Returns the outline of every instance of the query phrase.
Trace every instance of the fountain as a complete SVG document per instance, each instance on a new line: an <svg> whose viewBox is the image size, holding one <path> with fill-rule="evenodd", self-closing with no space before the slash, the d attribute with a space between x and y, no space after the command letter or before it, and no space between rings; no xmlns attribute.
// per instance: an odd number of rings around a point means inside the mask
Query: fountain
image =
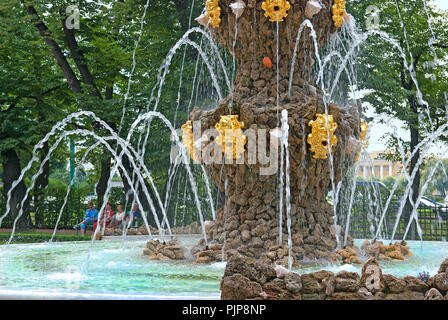
<svg viewBox="0 0 448 320"><path fill-rule="evenodd" d="M287 123L292 130L288 140L289 180L290 196L284 201L283 193L284 173L263 174L264 164L251 162L250 146L234 163L225 162L208 164L207 168L221 192L224 192L224 182L228 180L228 192L226 196L226 207L218 210L215 224L209 234L210 240L223 244L223 238L227 234L225 250L235 250L249 257L262 258L272 246L288 246L288 234L292 234L291 248L294 261L305 259L329 258L341 236L337 231L333 210L326 200L327 192L342 179L341 174L354 162L355 154L349 147L350 139L360 140L360 116L358 107L344 108L328 101L309 72L315 61L316 50L326 44L328 40L338 29L334 24L330 1L321 1L320 9L314 12L312 25L307 17L307 1L249 1L247 6L239 17L232 13L232 0L219 0L220 19L214 14L209 18L212 35L233 54L239 66L232 92L213 110L205 112L194 110L190 122L201 126L201 131L214 128L223 116L231 115L243 123L244 127L258 133L261 129L271 133L280 126L280 114L284 111L288 113ZM215 141L208 141L201 150L207 150L207 145L214 145ZM311 144L311 152L301 152ZM291 217L290 222L282 212L288 212ZM289 91L290 69L292 77L292 85ZM306 130L302 130L302 124L306 124ZM218 2L208 1L207 5ZM235 139L234 147L239 146ZM256 138L263 139L260 134ZM234 26L238 26L237 33Z"/></svg>
<svg viewBox="0 0 448 320"><path fill-rule="evenodd" d="M417 209L431 179L442 162L438 159L412 208L412 213L404 229L403 241L394 242L407 198L412 196L411 184L417 171L407 172L408 161L402 142L397 139L402 165L401 175L409 181L393 222L392 236L384 232L386 217L398 180L383 206L377 188L373 187L374 195L368 195L370 205L378 205L378 209L369 208L369 240L350 238L351 218L357 179L349 182L347 188L348 212L341 222L339 199L347 172L357 172L361 149L367 148L369 126L361 120L361 105L356 102L335 104L335 92L342 73L347 73L351 85L355 86L354 72L347 67L360 44L371 36L378 36L397 50L417 87L417 79L404 51L397 42L384 32L372 30L360 35L353 31L353 20L345 12L345 0L205 0L205 11L195 20L205 28L191 28L170 51L157 76L158 83L152 90L147 109L132 124L126 138L120 136L123 118L118 133L93 113L84 111L72 114L57 124L34 148L32 158L10 190L5 213L0 215L0 225L11 210L10 202L18 212L7 246L0 246L0 297L25 297L136 299L325 299L416 299L439 300L448 298L448 254L447 242L430 242L404 241L414 220L421 237ZM63 139L71 135L90 137L96 141L83 155L81 164L96 147L103 146L109 150L114 162L101 211L108 199L114 174L121 168L138 205L144 199L151 207L155 228L143 214L144 224L139 228L97 229L90 243L53 243L54 238L71 190L70 183L49 244L12 245L16 223L25 210L27 199L39 174ZM193 109L187 122L181 127L182 143L176 130L180 93L173 123L157 110L166 76L175 52L183 45L191 45L204 62L220 102L210 110ZM143 157L149 137L151 123L156 117L169 129L173 142L181 151L168 171L166 194L163 202ZM190 200L194 203L198 220L187 226L176 226L177 206L172 227L168 217L169 198L173 192L177 184L177 204ZM12 192L38 163L39 169L19 206L11 203ZM67 126L79 120L93 121L106 130L106 135L82 129L68 131ZM444 124L418 144L424 156L432 143L448 132L448 124ZM231 53L235 74L229 75L214 39ZM340 33L347 33L352 38L343 55L334 48ZM205 195L201 197L189 157L204 177ZM218 187L217 197L225 200L216 210L207 175ZM332 63L332 57L340 58L333 78L326 79L325 68ZM229 93L225 98L214 66L221 67ZM51 139L56 140L39 165L38 151ZM125 100L129 97L132 74L136 66L137 40ZM185 163L186 181L176 181L177 169ZM202 37L200 45L187 37L196 32ZM379 116L393 129L395 137L399 138L398 129L383 116ZM202 41L209 43L214 59L202 48ZM327 44L331 49L323 58L321 52ZM333 196L333 205L326 199L330 191ZM141 22L140 39L148 1ZM156 212L155 203L162 209L159 217ZM205 221L206 214L215 221ZM153 101L155 110L148 111ZM131 170L124 168L125 159ZM135 140L134 132L141 132ZM137 147L130 142L137 140Z"/></svg>

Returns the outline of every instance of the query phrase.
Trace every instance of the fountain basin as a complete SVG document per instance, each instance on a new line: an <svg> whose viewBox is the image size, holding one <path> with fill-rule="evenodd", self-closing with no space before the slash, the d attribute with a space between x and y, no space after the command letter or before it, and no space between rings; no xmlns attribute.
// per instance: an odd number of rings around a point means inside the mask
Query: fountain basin
<svg viewBox="0 0 448 320"><path fill-rule="evenodd" d="M142 253L148 239L147 235L124 238L120 237L111 237L95 243L88 259L91 242L77 242L30 244L20 244L0 247L0 299L88 299L175 300L190 299L199 300L204 299L211 300L220 298L220 282L225 270L225 263L217 263L209 265L196 265L192 258L182 261L150 261ZM398 277L417 276L419 272L426 271L435 276L442 262L448 255L448 242L430 242L408 241L413 254L406 262L379 262L384 274L391 274ZM363 265L333 265L326 262L310 262L301 262L293 271L302 274L309 273L321 270L327 270L336 273L343 270L360 273ZM201 236L178 235L183 246L189 249L197 243ZM355 244L360 246L364 240L356 240Z"/></svg>
<svg viewBox="0 0 448 320"><path fill-rule="evenodd" d="M151 261L142 253L149 236L135 236L124 239L120 237L106 237L105 241L95 242L89 258L90 242L65 242L0 246L0 299L139 299L161 299L166 300L195 299L220 299L219 283L226 264L220 263L210 266L194 265L192 260L171 262ZM200 236L187 236L183 235L178 237L186 248L190 248L199 241Z"/></svg>
<svg viewBox="0 0 448 320"><path fill-rule="evenodd" d="M429 272L432 277L437 273L441 264L448 256L448 242L428 241L406 241L411 250L413 256L407 257L407 261L379 261L383 274L390 274L394 276L402 278L406 276L412 276L417 277L420 272L424 271ZM325 270L335 273L342 271L356 272L361 275L362 264L346 264L342 265L318 262L302 262L299 266L292 270L298 273L302 274ZM365 240L357 239L353 242L356 246L360 247ZM368 257L362 258L361 256L361 260L364 264L368 259ZM382 241L386 244L390 243L387 241Z"/></svg>

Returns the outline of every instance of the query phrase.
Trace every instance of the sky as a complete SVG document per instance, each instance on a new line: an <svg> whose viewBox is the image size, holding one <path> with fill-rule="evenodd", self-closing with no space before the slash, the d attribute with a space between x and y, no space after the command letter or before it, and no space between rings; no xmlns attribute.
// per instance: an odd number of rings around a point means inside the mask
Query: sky
<svg viewBox="0 0 448 320"><path fill-rule="evenodd" d="M387 126L383 124L373 123L370 130L370 143L367 151L379 151L386 150L385 142L380 138L386 133L392 133L392 129ZM395 120L391 122L396 126L398 130L398 134L403 137L407 141L409 141L409 134L408 130L402 129L403 125L400 121ZM448 10L448 0L435 0L434 2L439 8L443 9ZM375 114L372 107L367 106L368 108L366 116L374 118ZM435 145L430 151L436 153L441 150ZM448 157L448 154L444 156Z"/></svg>
<svg viewBox="0 0 448 320"><path fill-rule="evenodd" d="M436 0L435 2L437 6L441 8L441 9L445 9L448 10L448 0Z"/></svg>

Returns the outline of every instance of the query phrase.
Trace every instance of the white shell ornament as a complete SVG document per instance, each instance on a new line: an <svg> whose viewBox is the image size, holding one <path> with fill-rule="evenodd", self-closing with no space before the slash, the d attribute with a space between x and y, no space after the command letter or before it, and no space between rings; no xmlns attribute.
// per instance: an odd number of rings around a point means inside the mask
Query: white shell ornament
<svg viewBox="0 0 448 320"><path fill-rule="evenodd" d="M315 0L311 0L307 2L305 12L306 17L309 19L313 18L313 16L320 12L323 8L321 4L317 1Z"/></svg>
<svg viewBox="0 0 448 320"><path fill-rule="evenodd" d="M198 23L203 26L207 27L209 24L209 18L206 13L202 14L194 20Z"/></svg>
<svg viewBox="0 0 448 320"><path fill-rule="evenodd" d="M231 5L230 3L230 9L231 7L232 11L235 15L237 19L243 14L245 7L246 9L246 5L243 0L239 0L235 2L234 1Z"/></svg>

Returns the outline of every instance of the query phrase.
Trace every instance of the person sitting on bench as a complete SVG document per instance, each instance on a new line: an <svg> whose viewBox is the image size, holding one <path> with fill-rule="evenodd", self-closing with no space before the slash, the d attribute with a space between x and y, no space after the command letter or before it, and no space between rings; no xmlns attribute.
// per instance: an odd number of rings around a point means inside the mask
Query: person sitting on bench
<svg viewBox="0 0 448 320"><path fill-rule="evenodd" d="M90 224L94 225L94 227L93 231L95 231L95 225L98 218L98 210L94 208L94 203L89 201L88 205L89 209L86 210L85 216L83 221L77 225L75 225L74 229L81 228L81 234L84 238L85 234L85 230L88 224Z"/></svg>
<svg viewBox="0 0 448 320"><path fill-rule="evenodd" d="M118 205L117 208L117 213L113 216L109 226L111 228L115 228L120 226L124 220L125 216L124 208L123 205Z"/></svg>
<svg viewBox="0 0 448 320"><path fill-rule="evenodd" d="M112 208L112 204L109 202L107 202L105 210L103 214L101 215L100 216L99 223L102 227L103 223L104 218L106 223L106 228L110 228L110 224L114 215L114 211Z"/></svg>
<svg viewBox="0 0 448 320"><path fill-rule="evenodd" d="M137 220L141 215L140 210L139 212L138 204L136 203L134 203L131 211L127 217L126 216L126 221L128 224L128 228L135 224L137 221Z"/></svg>

